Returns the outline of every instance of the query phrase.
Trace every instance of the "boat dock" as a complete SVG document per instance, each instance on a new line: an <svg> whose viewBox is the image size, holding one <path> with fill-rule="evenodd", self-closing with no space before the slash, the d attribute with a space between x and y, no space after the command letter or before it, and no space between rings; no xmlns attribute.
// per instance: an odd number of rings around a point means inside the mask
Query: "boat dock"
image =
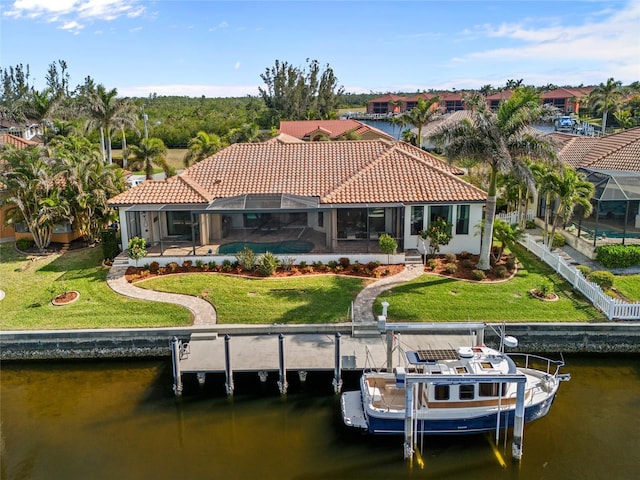
<svg viewBox="0 0 640 480"><path fill-rule="evenodd" d="M398 357L401 351L413 349L456 349L460 346L470 346L483 341L483 324L465 324L465 332L451 330L451 324L415 324L411 326L384 325L361 332L310 333L303 331L288 331L284 326L279 334L276 327L271 327L264 333L241 333L193 332L187 342L174 337L172 341L172 354L175 395L182 395L182 373L198 374L199 381L203 382L207 373L226 373L227 394L233 394L233 372L256 372L264 382L270 372L279 372L279 386L282 393L286 392L286 372L297 372L303 380L307 371L334 371L334 386L337 392L341 389L341 371L358 371L367 368L386 368L389 363L393 365L403 363Z"/></svg>

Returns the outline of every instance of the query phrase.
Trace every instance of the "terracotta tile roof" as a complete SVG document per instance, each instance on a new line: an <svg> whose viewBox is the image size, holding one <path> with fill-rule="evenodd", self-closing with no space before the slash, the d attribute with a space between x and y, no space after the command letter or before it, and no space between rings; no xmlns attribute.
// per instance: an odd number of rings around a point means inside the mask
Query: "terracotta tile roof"
<svg viewBox="0 0 640 480"><path fill-rule="evenodd" d="M380 138L392 139L392 137L383 131L352 119L345 120L320 120L298 121L282 121L280 124L280 132L300 139L308 138L313 134L319 131L327 135L329 138L334 139L339 137L350 131L355 131L361 136L371 133Z"/></svg>
<svg viewBox="0 0 640 480"><path fill-rule="evenodd" d="M559 144L559 158L576 168L583 167L597 169L631 171L640 172L640 126L617 133L598 138L577 136L555 133L549 135Z"/></svg>
<svg viewBox="0 0 640 480"><path fill-rule="evenodd" d="M461 171L432 155L402 142L391 142L383 140L360 141L284 143L275 141L247 144L234 144L187 169L181 174L163 181L148 181L111 199L111 205L208 203L219 198L227 198L247 194L285 194L318 197L321 203L369 203L438 201L445 202L467 201L483 202L487 194L472 186L457 176Z"/></svg>
<svg viewBox="0 0 640 480"><path fill-rule="evenodd" d="M544 99L567 98L577 97L578 98L589 94L594 88L564 88L562 87L543 93L542 98Z"/></svg>
<svg viewBox="0 0 640 480"><path fill-rule="evenodd" d="M0 145L11 145L19 149L23 149L31 146L38 145L38 143L31 140L29 140L10 134L2 134L0 137Z"/></svg>

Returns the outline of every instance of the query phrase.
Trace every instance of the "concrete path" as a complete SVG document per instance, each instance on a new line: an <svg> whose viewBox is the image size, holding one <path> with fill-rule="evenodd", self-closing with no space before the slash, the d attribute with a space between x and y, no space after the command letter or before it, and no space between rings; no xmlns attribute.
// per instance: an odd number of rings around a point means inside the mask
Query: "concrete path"
<svg viewBox="0 0 640 480"><path fill-rule="evenodd" d="M189 309L192 313L194 321L194 326L204 326L216 324L216 312L213 306L208 302L202 299L188 295L176 294L161 292L139 288L127 282L125 275L128 265L121 260L117 258L107 275L107 284L115 292L128 297L143 300L153 301L180 305Z"/></svg>
<svg viewBox="0 0 640 480"><path fill-rule="evenodd" d="M400 284L405 283L419 277L424 274L424 266L421 264L411 264L406 266L403 271L393 276L383 278L366 286L357 296L354 302L354 323L366 324L369 323L375 323L376 319L373 313L373 305L375 300L383 291L388 290Z"/></svg>

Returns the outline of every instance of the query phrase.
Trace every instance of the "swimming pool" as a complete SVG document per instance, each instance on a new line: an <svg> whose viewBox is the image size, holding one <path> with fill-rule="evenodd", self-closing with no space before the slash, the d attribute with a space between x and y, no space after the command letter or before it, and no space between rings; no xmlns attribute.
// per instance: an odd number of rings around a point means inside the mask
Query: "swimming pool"
<svg viewBox="0 0 640 480"><path fill-rule="evenodd" d="M249 248L255 253L264 253L268 251L274 254L310 253L314 246L312 242L300 240L286 240L278 242L232 242L221 245L218 249L218 254L236 254L245 248Z"/></svg>

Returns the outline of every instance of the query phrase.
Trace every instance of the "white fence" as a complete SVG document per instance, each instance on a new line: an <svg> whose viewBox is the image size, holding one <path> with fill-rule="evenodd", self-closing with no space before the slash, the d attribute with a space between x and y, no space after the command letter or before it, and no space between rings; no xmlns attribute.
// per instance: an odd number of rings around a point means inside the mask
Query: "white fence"
<svg viewBox="0 0 640 480"><path fill-rule="evenodd" d="M519 212L515 211L505 213L500 213L496 214L496 217L507 223L511 225L519 223ZM528 210L525 217L526 220L534 220L534 210Z"/></svg>
<svg viewBox="0 0 640 480"><path fill-rule="evenodd" d="M573 286L573 288L581 293L606 315L609 320L615 319L624 320L640 320L640 303L627 303L621 300L612 298L605 294L597 284L588 281L579 270L568 264L563 258L556 254L549 251L547 247L540 243L537 243L529 234L525 234L524 238L520 243L531 252L550 266L560 275Z"/></svg>

